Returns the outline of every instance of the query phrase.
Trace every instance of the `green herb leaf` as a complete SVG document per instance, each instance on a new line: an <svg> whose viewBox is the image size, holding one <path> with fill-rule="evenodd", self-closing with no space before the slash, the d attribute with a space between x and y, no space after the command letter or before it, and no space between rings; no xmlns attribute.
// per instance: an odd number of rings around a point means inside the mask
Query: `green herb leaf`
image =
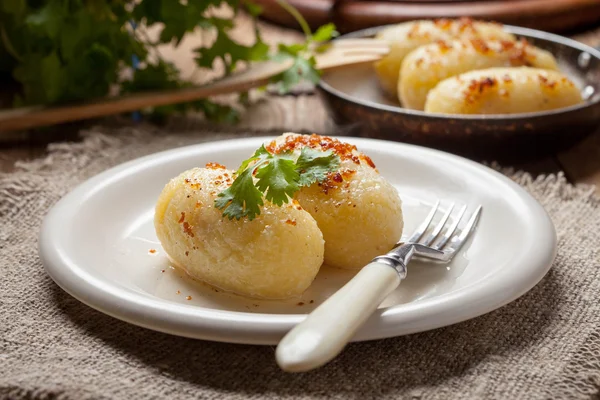
<svg viewBox="0 0 600 400"><path fill-rule="evenodd" d="M215 202L216 207L223 210L223 216L229 218L230 220L234 218L238 220L244 217L248 217L252 221L256 216L260 214L260 208L263 204L262 193L258 190L254 184L252 174L253 169L247 169L238 175L232 185L227 189L219 194Z"/></svg>
<svg viewBox="0 0 600 400"><path fill-rule="evenodd" d="M312 149L308 147L303 147L301 153L301 154L296 163L296 169L299 173L299 186L309 186L316 182L322 182L327 178L327 174L340 168L340 158L331 151L323 152Z"/></svg>
<svg viewBox="0 0 600 400"><path fill-rule="evenodd" d="M8 14L19 14L26 10L26 1L24 0L3 0L0 4L0 9Z"/></svg>
<svg viewBox="0 0 600 400"><path fill-rule="evenodd" d="M247 10L250 14L251 16L256 17L258 16L262 13L263 7L248 0L244 0L244 5Z"/></svg>
<svg viewBox="0 0 600 400"><path fill-rule="evenodd" d="M262 192L267 200L279 206L287 202L299 188L298 184L299 174L296 170L294 161L280 156L273 156L268 158L268 161L256 169L256 179L257 177L256 187Z"/></svg>
<svg viewBox="0 0 600 400"><path fill-rule="evenodd" d="M65 15L65 8L61 5L62 1L56 0L49 0L46 5L32 13L25 20L27 24L32 30L36 30L39 32L47 34L49 38L53 40L57 37L61 27L62 21Z"/></svg>
<svg viewBox="0 0 600 400"><path fill-rule="evenodd" d="M315 68L316 61L312 56L307 58L299 56L297 57L292 57L294 61L291 67L274 78L278 81L279 87L279 92L283 94L288 92L302 81L308 81L314 84L318 83L320 76L320 71Z"/></svg>
<svg viewBox="0 0 600 400"><path fill-rule="evenodd" d="M260 207L264 204L263 197L274 204L280 206L288 202L301 187L324 181L328 173L338 170L340 163L339 157L330 151L324 152L307 148L303 148L296 162L292 153L271 154L263 145L249 158L243 162L236 173L236 177L232 185L227 189L219 194L215 202L215 207L222 210L224 217L240 219L247 216L251 221L260 214Z"/></svg>
<svg viewBox="0 0 600 400"><path fill-rule="evenodd" d="M327 41L339 35L334 24L333 23L329 23L318 28L316 32L311 36L311 40L315 42L322 42Z"/></svg>
<svg viewBox="0 0 600 400"><path fill-rule="evenodd" d="M62 88L65 83L66 78L63 73L61 67L61 63L56 53L54 52L42 59L41 64L41 76L43 80L45 93L47 101L54 102L60 98L62 92Z"/></svg>
<svg viewBox="0 0 600 400"><path fill-rule="evenodd" d="M158 46L163 43L179 44L186 35L197 29L209 30L216 40L196 50L198 67L212 67L215 61L223 61L227 73L233 72L239 64L268 59L269 48L260 35L254 18L254 41L249 44L238 43L231 34L239 10L244 7L253 18L261 12L261 7L250 0L139 0L134 2L119 0L112 1L104 0L0 0L0 85L17 86L13 105L20 106L86 101L109 95L113 89L119 89L122 94L147 90L173 90L191 86L191 82L185 80L178 70L165 61ZM325 41L335 35L333 25L327 25L312 34L306 22L301 21L306 37L305 43L281 46L274 59L293 59L292 68L271 80L280 84L280 91L287 91L304 79L315 82L320 78L311 54L320 47L311 46L315 42ZM153 108L150 115L156 120L162 120L171 114L198 110L215 121L236 122L239 116L235 109L205 99L179 104L172 104ZM226 5L233 10L233 14L212 13L213 9ZM294 17L303 20L302 16L283 0L279 0ZM150 38L146 32L155 30L159 31L159 38ZM133 77L125 80L120 77L131 76L128 69L134 66Z"/></svg>
<svg viewBox="0 0 600 400"><path fill-rule="evenodd" d="M302 26L306 36L306 42L290 45L280 44L278 47L278 52L269 59L280 62L289 59L293 59L293 63L291 67L285 71L271 79L271 83L275 83L279 85L279 92L283 94L290 91L294 87L304 80L316 84L320 79L321 73L316 67L316 62L313 52L319 53L327 47L326 43L318 46L312 46L329 40L338 35L334 24L330 23L319 28L314 34L310 33L308 25L302 16L292 7L283 0L278 0L279 4L287 10L298 22Z"/></svg>

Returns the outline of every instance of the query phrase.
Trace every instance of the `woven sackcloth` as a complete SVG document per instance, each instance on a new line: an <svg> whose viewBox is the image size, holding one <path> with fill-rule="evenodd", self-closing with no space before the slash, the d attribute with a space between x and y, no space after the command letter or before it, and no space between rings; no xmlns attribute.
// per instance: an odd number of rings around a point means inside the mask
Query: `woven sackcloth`
<svg viewBox="0 0 600 400"><path fill-rule="evenodd" d="M224 344L176 337L133 326L98 312L67 295L46 275L37 253L37 236L42 218L55 202L82 181L118 163L161 150L204 141L260 134L239 129L225 133L203 128L160 129L142 126L122 128L96 128L84 133L81 142L52 144L46 158L18 164L15 171L0 176L0 399L146 399L150 398L195 399L372 399L584 399L600 397L600 200L590 187L569 185L562 175L537 177L503 170L541 202L555 222L559 240L558 256L549 274L530 293L500 309L470 321L424 333L378 341L352 344L337 359L319 370L303 374L284 374L274 363L274 347ZM304 123L307 119L286 117L280 125L314 129Z"/></svg>

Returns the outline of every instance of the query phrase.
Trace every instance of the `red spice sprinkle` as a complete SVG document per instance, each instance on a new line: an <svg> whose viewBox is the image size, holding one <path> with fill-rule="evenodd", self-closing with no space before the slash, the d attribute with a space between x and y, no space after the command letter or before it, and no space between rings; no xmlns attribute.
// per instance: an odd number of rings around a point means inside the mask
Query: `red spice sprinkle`
<svg viewBox="0 0 600 400"><path fill-rule="evenodd" d="M305 147L326 151L331 150L343 160L352 160L353 152L357 150L356 146L346 143L340 141L329 137L313 134L311 135L307 135L287 136L282 144L278 145L276 141L272 141L266 148L270 153L277 154L288 151L291 151Z"/></svg>
<svg viewBox="0 0 600 400"><path fill-rule="evenodd" d="M473 48L477 51L484 54L490 51L490 49L486 42L480 38L474 38L476 39L471 39L470 42Z"/></svg>
<svg viewBox="0 0 600 400"><path fill-rule="evenodd" d="M162 268L161 273L164 273L165 271L165 269L163 269Z"/></svg>
<svg viewBox="0 0 600 400"><path fill-rule="evenodd" d="M557 84L557 82L555 81L551 81L546 77L542 75L538 75L541 85L551 89L554 88Z"/></svg>
<svg viewBox="0 0 600 400"><path fill-rule="evenodd" d="M295 226L297 225L296 219L287 219L285 222L285 223L290 225Z"/></svg>
<svg viewBox="0 0 600 400"><path fill-rule="evenodd" d="M293 205L295 209L300 210L302 210L302 207L301 207L299 202L295 199L292 200L292 205Z"/></svg>
<svg viewBox="0 0 600 400"><path fill-rule="evenodd" d="M212 162L210 162L205 165L205 167L208 169L226 169L226 167L220 164Z"/></svg>
<svg viewBox="0 0 600 400"><path fill-rule="evenodd" d="M177 290L176 294L179 295L181 293L180 290Z"/></svg>
<svg viewBox="0 0 600 400"><path fill-rule="evenodd" d="M369 156L364 155L363 154L361 158L372 168L376 168L376 167L372 160Z"/></svg>
<svg viewBox="0 0 600 400"><path fill-rule="evenodd" d="M449 30L452 24L452 20L445 18L440 18L442 19L438 19L434 20L434 24L440 28L442 30Z"/></svg>
<svg viewBox="0 0 600 400"><path fill-rule="evenodd" d="M192 181L190 179L186 178L185 181L185 183L189 183Z"/></svg>
<svg viewBox="0 0 600 400"><path fill-rule="evenodd" d="M436 45L437 44L440 51L443 54L449 51L452 47L452 45L443 40L440 40L436 41ZM419 59L417 62L417 65L419 65ZM422 61L424 60L420 59L422 63Z"/></svg>
<svg viewBox="0 0 600 400"><path fill-rule="evenodd" d="M179 223L183 223L185 219L185 212L181 212L181 216L178 222Z"/></svg>
<svg viewBox="0 0 600 400"><path fill-rule="evenodd" d="M149 249L149 253L153 254L157 252L156 251L155 249Z"/></svg>
<svg viewBox="0 0 600 400"><path fill-rule="evenodd" d="M474 32L476 32L475 27L474 29L473 21L471 18L465 17L461 17L459 20L459 30L460 32L464 32L466 30L470 30Z"/></svg>
<svg viewBox="0 0 600 400"><path fill-rule="evenodd" d="M416 36L418 33L420 25L419 23L415 23L411 28L411 29L407 35L408 38L412 38Z"/></svg>
<svg viewBox="0 0 600 400"><path fill-rule="evenodd" d="M298 302L297 304L298 306L302 306L306 303L302 302Z"/></svg>
<svg viewBox="0 0 600 400"><path fill-rule="evenodd" d="M189 256L189 251L185 251L185 255L188 256Z"/></svg>
<svg viewBox="0 0 600 400"><path fill-rule="evenodd" d="M194 237L194 233L193 233L191 225L187 222L183 222L183 227L184 231L188 236L193 237Z"/></svg>
<svg viewBox="0 0 600 400"><path fill-rule="evenodd" d="M186 299L186 300L190 301L188 300L192 300L192 297L191 296L187 296Z"/></svg>
<svg viewBox="0 0 600 400"><path fill-rule="evenodd" d="M310 300L310 302L308 303L313 304L314 302L314 300Z"/></svg>
<svg viewBox="0 0 600 400"><path fill-rule="evenodd" d="M335 172L332 178L332 180L339 183L343 182L343 178L341 174L339 172Z"/></svg>
<svg viewBox="0 0 600 400"><path fill-rule="evenodd" d="M490 77L484 77L479 80L472 80L469 85L465 93L465 98L466 102L470 104L474 102L476 98L488 88L492 88L496 86L497 82L494 78Z"/></svg>

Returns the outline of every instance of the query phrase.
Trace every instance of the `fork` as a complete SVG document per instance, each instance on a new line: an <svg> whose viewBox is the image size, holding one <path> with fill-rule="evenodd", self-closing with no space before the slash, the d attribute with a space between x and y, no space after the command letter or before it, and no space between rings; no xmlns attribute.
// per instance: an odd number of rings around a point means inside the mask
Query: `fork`
<svg viewBox="0 0 600 400"><path fill-rule="evenodd" d="M276 361L283 370L290 372L303 372L322 366L337 356L366 320L389 294L396 289L407 274L407 265L414 256L445 263L450 262L474 231L482 211L481 205L477 206L462 229L458 228L465 215L467 208L465 204L449 223L449 219L456 205L451 204L442 215L438 223L430 229L434 216L440 212L440 201L438 200L425 219L407 240L398 242L393 249L384 255L376 257L358 272L355 277L318 307L303 321L292 329L281 341L276 350Z"/></svg>
<svg viewBox="0 0 600 400"><path fill-rule="evenodd" d="M0 132L24 129L110 115L147 108L196 100L214 96L246 91L250 89L267 85L270 79L291 67L293 63L290 59L282 62L267 61L254 64L245 70L204 85L168 91L138 93L134 94L102 99L88 103L49 107L41 106L25 107L0 111ZM324 52L315 54L316 67L322 71L348 65L375 61L386 55L389 51L389 46L387 42L374 39L357 39L334 40Z"/></svg>

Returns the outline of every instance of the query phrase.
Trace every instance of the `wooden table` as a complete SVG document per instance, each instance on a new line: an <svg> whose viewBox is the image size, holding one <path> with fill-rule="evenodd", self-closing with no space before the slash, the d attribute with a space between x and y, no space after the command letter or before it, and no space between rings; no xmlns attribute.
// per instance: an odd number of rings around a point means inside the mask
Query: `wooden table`
<svg viewBox="0 0 600 400"><path fill-rule="evenodd" d="M271 96L253 105L244 115L241 126L257 129L283 129L290 124L290 115L304 115L307 109L311 110L311 118L315 123L306 125L306 129L325 130L330 124L317 96L309 93L283 97ZM596 184L596 192L600 195L600 126L599 130L570 150L559 153L540 161L514 166L516 168L523 169L535 175L563 171L568 180L574 183ZM48 141L72 140L74 136L67 129L65 134L40 139L40 135L33 135L26 133L20 133L16 136L17 140L10 142L0 140L0 171L7 172L13 170L15 161L31 159L45 155ZM220 72L197 71L191 50L207 39L205 34L198 32L186 38L178 48L163 46L160 50L164 57L174 61L182 71L183 76L192 77L199 83L210 79ZM297 32L262 23L260 26L266 41L273 45L279 41L292 42L301 38ZM240 17L234 36L241 42L252 40L248 32L252 32L250 21L244 17ZM581 34L572 35L576 39L593 46L600 46L600 26ZM78 124L71 127L71 131L85 127L85 125ZM318 110L316 116L312 110Z"/></svg>

